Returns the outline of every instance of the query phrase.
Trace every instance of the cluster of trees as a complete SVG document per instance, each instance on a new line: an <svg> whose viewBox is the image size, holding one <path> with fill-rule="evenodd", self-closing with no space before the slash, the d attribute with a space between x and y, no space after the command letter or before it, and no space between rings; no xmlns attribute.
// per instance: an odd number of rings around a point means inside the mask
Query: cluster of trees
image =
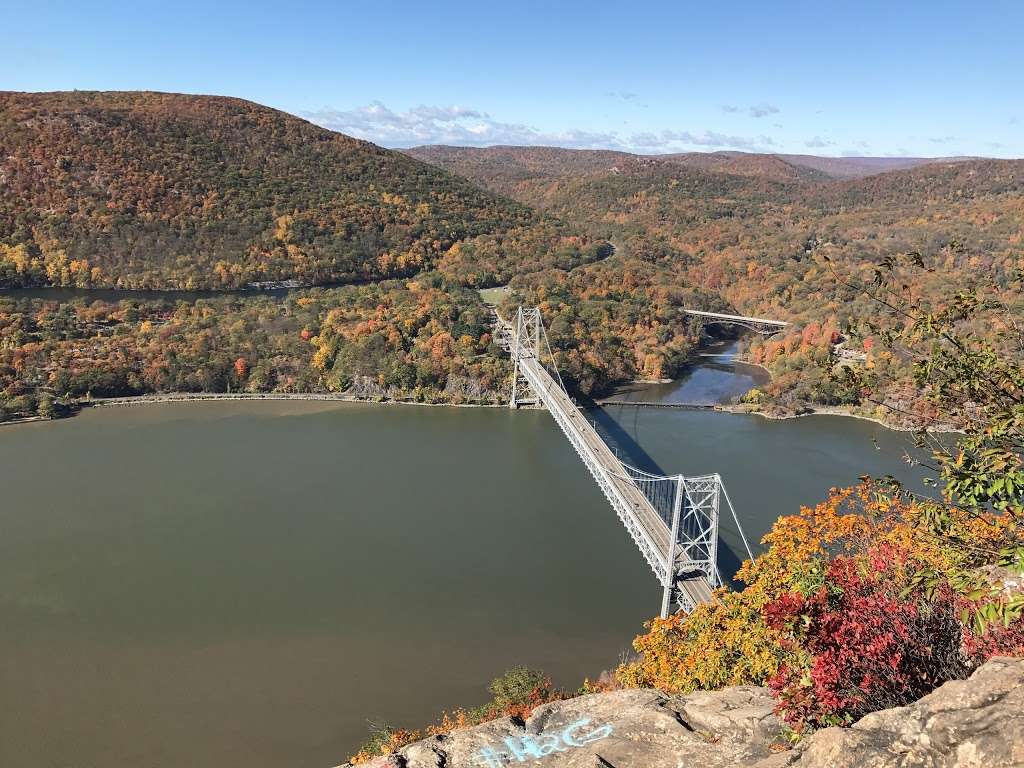
<svg viewBox="0 0 1024 768"><path fill-rule="evenodd" d="M284 297L236 295L194 300L57 301L0 296L0 419L31 415L59 415L61 407L85 398L176 392L351 392L363 396L401 398L437 402L495 401L508 381L509 369L503 354L492 354L488 313L476 291L450 283L439 273L425 273L410 281L386 281L368 285L294 291Z"/></svg>
<svg viewBox="0 0 1024 768"><path fill-rule="evenodd" d="M568 271L556 269L520 274L510 282L511 292L504 302L507 313L519 304L541 307L559 371L568 386L583 395L602 395L617 384L636 379L655 380L677 376L701 341L703 332L699 323L684 313L683 308L726 309L725 302L718 297L677 282L670 270L652 262L617 257Z"/></svg>

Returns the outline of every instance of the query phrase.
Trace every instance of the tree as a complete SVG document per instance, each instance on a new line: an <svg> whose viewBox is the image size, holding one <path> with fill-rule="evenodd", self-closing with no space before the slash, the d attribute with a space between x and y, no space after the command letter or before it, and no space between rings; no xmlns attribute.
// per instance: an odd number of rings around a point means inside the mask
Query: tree
<svg viewBox="0 0 1024 768"><path fill-rule="evenodd" d="M42 395L39 399L37 407L37 413L41 418L50 419L54 418L56 411L53 398L48 395Z"/></svg>
<svg viewBox="0 0 1024 768"><path fill-rule="evenodd" d="M860 284L836 276L841 284L865 294L878 309L878 318L853 324L849 332L861 336L867 349L881 347L891 354L912 361L913 381L932 408L926 413L912 414L918 423L913 441L928 452L932 460L920 463L936 476L926 479L941 488L941 499L918 498L920 534L941 540L959 555L957 567L943 577L933 569L920 572L918 581L934 590L945 577L959 592L978 602L974 618L979 629L998 619L1006 626L1024 616L1024 595L1005 597L1000 584L980 574L979 567L995 565L1021 575L1024 571L1024 317L1022 310L1022 274L1018 269L1005 292L991 282L961 290L940 305L913 292L905 274L928 270L921 254L914 252L883 259L875 268L872 283ZM863 398L895 412L901 407L873 397L887 382L875 369L842 368L834 374L859 389ZM963 433L957 440L942 439L931 430L940 425L957 427ZM947 248L952 255L964 256L965 248L955 240ZM894 493L905 494L906 490L894 486Z"/></svg>

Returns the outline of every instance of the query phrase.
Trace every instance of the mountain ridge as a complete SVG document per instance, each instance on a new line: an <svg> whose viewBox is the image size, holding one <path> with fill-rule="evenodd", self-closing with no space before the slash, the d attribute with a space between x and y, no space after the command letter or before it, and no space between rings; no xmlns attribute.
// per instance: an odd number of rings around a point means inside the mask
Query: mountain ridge
<svg viewBox="0 0 1024 768"><path fill-rule="evenodd" d="M556 224L526 207L406 155L320 127L287 113L237 98L142 91L21 93L0 91L0 286L51 285L156 289L235 288L262 281L296 280L308 285L404 277L437 265L456 243L508 236L531 242L531 249L509 246L511 262L529 259L537 241L556 247L562 238Z"/></svg>
<svg viewBox="0 0 1024 768"><path fill-rule="evenodd" d="M638 167L661 165L682 165L708 170L751 175L751 169L760 164L776 161L796 169L795 175L802 175L808 180L838 180L860 178L890 171L907 169L927 164L986 159L966 156L946 157L895 157L873 156L839 157L781 153L760 153L729 151L671 153L647 155L616 150L575 149L552 146L531 146L497 145L482 147L446 145L422 145L401 150L412 157L444 166L453 162L457 156L482 161L516 163L521 168L558 176L583 170L597 172L619 166Z"/></svg>

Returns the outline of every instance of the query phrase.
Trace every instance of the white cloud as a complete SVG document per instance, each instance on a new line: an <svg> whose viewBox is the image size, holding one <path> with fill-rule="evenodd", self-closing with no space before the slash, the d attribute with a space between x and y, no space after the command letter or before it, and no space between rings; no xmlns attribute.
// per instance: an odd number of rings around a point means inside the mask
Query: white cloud
<svg viewBox="0 0 1024 768"><path fill-rule="evenodd" d="M750 117L759 118L779 113L780 109L776 106L768 103L762 102L762 103L744 108L734 105L721 105L722 112L733 113L746 112Z"/></svg>
<svg viewBox="0 0 1024 768"><path fill-rule="evenodd" d="M749 108L748 113L751 117L758 118L779 113L780 109L773 105L766 103L762 103Z"/></svg>
<svg viewBox="0 0 1024 768"><path fill-rule="evenodd" d="M652 153L682 151L695 148L765 150L776 146L772 138L763 134L753 137L729 135L713 131L694 132L669 130L637 133L627 137L614 132L597 132L580 129L546 132L525 124L502 122L481 111L459 106L440 107L423 105L398 113L378 101L349 111L329 108L303 113L306 118L324 127L390 147L407 147L424 144L446 144L467 146L518 145L543 145L573 148L599 148Z"/></svg>
<svg viewBox="0 0 1024 768"><path fill-rule="evenodd" d="M705 131L701 134L688 131L675 131L665 130L660 132L646 132L634 134L629 139L630 146L648 152L669 152L685 147L697 147L717 149L725 149L762 150L776 146L773 139L765 135L750 137L723 134L715 131Z"/></svg>
<svg viewBox="0 0 1024 768"><path fill-rule="evenodd" d="M574 148L619 147L619 140L613 133L572 130L547 134L527 125L497 121L484 112L457 106L443 107L421 105L404 112L393 111L380 102L374 102L368 105L350 110L327 108L302 114L308 119L324 127L389 147L407 147L423 144L446 144L480 146L501 144L524 145L555 145Z"/></svg>
<svg viewBox="0 0 1024 768"><path fill-rule="evenodd" d="M809 148L824 148L829 146L833 146L835 142L828 140L816 135L812 138L804 142L805 146Z"/></svg>

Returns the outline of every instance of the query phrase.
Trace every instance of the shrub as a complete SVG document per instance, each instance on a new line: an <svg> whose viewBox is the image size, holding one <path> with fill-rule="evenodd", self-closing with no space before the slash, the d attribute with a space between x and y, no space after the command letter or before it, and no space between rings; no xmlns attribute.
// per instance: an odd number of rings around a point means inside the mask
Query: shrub
<svg viewBox="0 0 1024 768"><path fill-rule="evenodd" d="M841 556L830 563L823 584L808 595L789 592L764 607L768 625L784 634L783 645L794 649L793 659L767 682L779 700L777 712L798 731L821 726L849 724L870 711L908 704L948 680L965 677L969 667L960 649L962 634L955 603L948 588L929 599L920 594L901 597L899 580L887 569L875 570L868 560Z"/></svg>
<svg viewBox="0 0 1024 768"><path fill-rule="evenodd" d="M552 692L551 681L543 672L522 666L516 666L493 680L488 688L493 697L492 702L493 708L511 715L529 708L530 711L549 697Z"/></svg>
<svg viewBox="0 0 1024 768"><path fill-rule="evenodd" d="M376 757L390 754L400 749L404 746L424 737L421 732L394 728L386 724L375 727L372 735L368 741L364 743L357 753L350 758L349 762L356 765L368 762Z"/></svg>
<svg viewBox="0 0 1024 768"><path fill-rule="evenodd" d="M364 763L376 757L391 754L406 745L427 735L445 734L455 729L479 724L505 716L525 719L540 705L566 698L566 694L554 688L550 679L541 671L517 665L491 681L488 688L493 697L491 701L477 708L456 710L451 713L444 713L440 722L427 728L426 733L416 730L396 729L386 725L376 728L372 736L349 761L354 764Z"/></svg>

